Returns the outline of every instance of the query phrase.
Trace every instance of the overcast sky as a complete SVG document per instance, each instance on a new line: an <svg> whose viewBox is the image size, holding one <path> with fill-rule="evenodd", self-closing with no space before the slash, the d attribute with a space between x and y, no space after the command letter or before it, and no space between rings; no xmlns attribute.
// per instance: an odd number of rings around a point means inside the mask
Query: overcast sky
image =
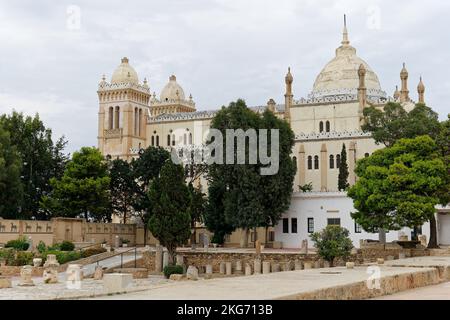
<svg viewBox="0 0 450 320"><path fill-rule="evenodd" d="M293 69L295 100L305 96L311 91L316 76L332 57L341 40L343 14L346 13L351 44L357 48L357 54L366 61L378 75L383 89L391 96L399 79L402 62L406 62L410 77L409 85L412 99L417 99L416 87L421 74L426 86L426 102L444 118L450 111L450 88L449 65L450 51L449 30L450 2L435 0L384 1L278 0L191 0L109 1L0 0L0 113L10 112L13 108L31 115L37 112L57 137L64 134L70 142L67 151L71 152L83 146L96 146L98 101L96 91L103 72L109 78L123 56L129 57L130 63L137 71L141 81L147 76L152 93L159 93L173 72L187 94L192 93L198 110L215 109L240 97L245 99L248 105L263 105L272 97L279 103L283 102L284 78L288 65Z"/></svg>

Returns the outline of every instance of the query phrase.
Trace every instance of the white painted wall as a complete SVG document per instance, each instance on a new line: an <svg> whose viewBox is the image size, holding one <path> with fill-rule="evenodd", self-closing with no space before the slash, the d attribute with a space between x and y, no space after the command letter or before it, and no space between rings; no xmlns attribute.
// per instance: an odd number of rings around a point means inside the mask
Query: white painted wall
<svg viewBox="0 0 450 320"><path fill-rule="evenodd" d="M303 239L307 239L309 243L309 247L313 247L313 243L309 236L308 229L308 218L314 218L314 232L320 231L326 227L328 218L340 218L341 226L349 230L351 239L355 247L359 248L360 239L369 239L378 240L378 234L373 234L362 231L361 233L355 233L355 222L351 217L350 213L354 211L352 199L348 197L342 192L312 192L310 193L294 193L292 199L290 208L283 216L283 218L289 218L289 233L283 233L283 224L281 219L275 229L275 240L283 242L283 248L300 248ZM411 229L405 228L399 231L391 231L386 234L386 240L390 242L398 239L400 231L411 238ZM429 222L422 227L422 232L429 240ZM297 218L297 233L292 233L292 225L291 227L292 218Z"/></svg>

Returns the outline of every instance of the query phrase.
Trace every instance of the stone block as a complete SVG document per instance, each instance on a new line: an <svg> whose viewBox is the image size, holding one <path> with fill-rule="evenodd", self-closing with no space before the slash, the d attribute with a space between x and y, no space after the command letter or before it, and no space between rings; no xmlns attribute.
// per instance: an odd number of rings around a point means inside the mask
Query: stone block
<svg viewBox="0 0 450 320"><path fill-rule="evenodd" d="M299 260L295 260L294 265L294 270L301 270L303 269L303 265L301 261Z"/></svg>
<svg viewBox="0 0 450 320"><path fill-rule="evenodd" d="M406 254L404 252L400 252L399 255L399 259L405 259L406 258Z"/></svg>
<svg viewBox="0 0 450 320"><path fill-rule="evenodd" d="M198 269L194 266L189 266L187 270L186 276L188 280L198 280Z"/></svg>
<svg viewBox="0 0 450 320"><path fill-rule="evenodd" d="M262 265L261 264L261 260L259 259L255 259L254 262L254 274L260 274L261 272Z"/></svg>
<svg viewBox="0 0 450 320"><path fill-rule="evenodd" d="M58 272L57 267L46 267L45 271L44 269L43 277L44 283L49 284L59 283L58 282Z"/></svg>
<svg viewBox="0 0 450 320"><path fill-rule="evenodd" d="M346 262L346 268L349 269L354 269L355 263L353 262Z"/></svg>
<svg viewBox="0 0 450 320"><path fill-rule="evenodd" d="M148 278L148 269L144 268L117 268L119 269L114 269L115 274L116 273L131 274L133 277L133 279L144 279Z"/></svg>
<svg viewBox="0 0 450 320"><path fill-rule="evenodd" d="M163 254L163 263L162 267L163 269L167 266L169 265L169 255L168 251L164 251Z"/></svg>
<svg viewBox="0 0 450 320"><path fill-rule="evenodd" d="M184 279L184 275L182 274L171 274L169 278L170 280L179 281Z"/></svg>
<svg viewBox="0 0 450 320"><path fill-rule="evenodd" d="M21 268L20 277L20 281L19 286L33 286L35 285L32 279L32 277L33 267L30 265L26 265Z"/></svg>
<svg viewBox="0 0 450 320"><path fill-rule="evenodd" d="M13 287L12 286L11 278L9 277L4 276L0 276L0 289L9 288Z"/></svg>
<svg viewBox="0 0 450 320"><path fill-rule="evenodd" d="M219 273L221 274L225 274L226 272L226 263L224 262L220 262L219 269Z"/></svg>
<svg viewBox="0 0 450 320"><path fill-rule="evenodd" d="M312 267L313 267L311 262L304 262L303 264L304 270L312 269Z"/></svg>
<svg viewBox="0 0 450 320"><path fill-rule="evenodd" d="M263 274L267 274L270 273L271 269L271 263L269 261L265 261L263 262L262 263L262 272Z"/></svg>
<svg viewBox="0 0 450 320"><path fill-rule="evenodd" d="M252 275L252 269L250 264L246 263L245 266L245 275L248 276Z"/></svg>
<svg viewBox="0 0 450 320"><path fill-rule="evenodd" d="M42 264L42 258L35 258L34 257L33 262L34 267L40 267Z"/></svg>
<svg viewBox="0 0 450 320"><path fill-rule="evenodd" d="M235 264L235 272L238 273L242 273L243 269L242 271L242 262L239 260L237 260Z"/></svg>
<svg viewBox="0 0 450 320"><path fill-rule="evenodd" d="M155 261L155 272L160 273L162 272L163 256L163 250L162 246L158 245L156 246Z"/></svg>
<svg viewBox="0 0 450 320"><path fill-rule="evenodd" d="M232 275L232 263L230 262L226 262L226 275Z"/></svg>
<svg viewBox="0 0 450 320"><path fill-rule="evenodd" d="M107 292L112 293L119 292L123 292L132 287L133 283L133 281L132 274L110 273L112 274L104 274L103 279L103 285Z"/></svg>
<svg viewBox="0 0 450 320"><path fill-rule="evenodd" d="M384 259L382 258L377 258L377 264L380 265L384 264Z"/></svg>
<svg viewBox="0 0 450 320"><path fill-rule="evenodd" d="M255 248L257 257L258 256L261 254L261 245L260 240L256 240L255 243Z"/></svg>
<svg viewBox="0 0 450 320"><path fill-rule="evenodd" d="M93 280L100 280L103 278L104 270L103 272L103 267L101 266L96 266L93 278L95 279Z"/></svg>
<svg viewBox="0 0 450 320"><path fill-rule="evenodd" d="M280 269L280 264L278 263L273 263L271 266L271 271L274 272L280 272L281 268Z"/></svg>
<svg viewBox="0 0 450 320"><path fill-rule="evenodd" d="M44 266L45 268L50 267L58 267L60 265L59 262L58 262L55 254L48 254L46 258L46 263L45 261Z"/></svg>
<svg viewBox="0 0 450 320"><path fill-rule="evenodd" d="M67 288L72 289L80 289L81 287L81 282L83 279L81 265L77 264L69 264L66 271L66 284Z"/></svg>
<svg viewBox="0 0 450 320"><path fill-rule="evenodd" d="M206 265L206 272L204 273L208 274L212 274L213 273L213 269L212 265Z"/></svg>

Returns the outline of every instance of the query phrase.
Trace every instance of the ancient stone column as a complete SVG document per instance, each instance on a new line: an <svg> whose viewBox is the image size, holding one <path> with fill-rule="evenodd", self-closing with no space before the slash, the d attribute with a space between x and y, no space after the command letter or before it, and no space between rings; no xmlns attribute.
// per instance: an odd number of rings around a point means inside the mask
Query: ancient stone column
<svg viewBox="0 0 450 320"><path fill-rule="evenodd" d="M245 275L248 276L252 275L252 269L250 264L248 263L246 263L245 266Z"/></svg>
<svg viewBox="0 0 450 320"><path fill-rule="evenodd" d="M158 273L162 272L163 256L163 250L162 246L158 245L156 246L155 261L155 272L159 272Z"/></svg>
<svg viewBox="0 0 450 320"><path fill-rule="evenodd" d="M186 276L188 280L198 280L198 269L194 266L189 266L187 270Z"/></svg>
<svg viewBox="0 0 450 320"><path fill-rule="evenodd" d="M19 286L33 286L35 285L32 279L32 275L33 267L30 265L26 265L21 268L20 277L21 277L20 281Z"/></svg>
<svg viewBox="0 0 450 320"><path fill-rule="evenodd" d="M239 260L237 260L235 266L235 272L238 273L242 273L242 262Z"/></svg>
<svg viewBox="0 0 450 320"><path fill-rule="evenodd" d="M169 255L168 251L164 251L163 254L163 264L162 266L164 270L164 267L168 266L169 262Z"/></svg>
<svg viewBox="0 0 450 320"><path fill-rule="evenodd" d="M226 272L226 266L225 262L220 262L220 274L225 274Z"/></svg>
<svg viewBox="0 0 450 320"><path fill-rule="evenodd" d="M263 275L264 274L266 274L270 273L271 267L271 263L269 261L266 261L262 262Z"/></svg>
<svg viewBox="0 0 450 320"><path fill-rule="evenodd" d="M232 263L230 262L226 262L226 275L232 275Z"/></svg>
<svg viewBox="0 0 450 320"><path fill-rule="evenodd" d="M212 274L213 272L213 270L212 265L206 265L206 274Z"/></svg>
<svg viewBox="0 0 450 320"><path fill-rule="evenodd" d="M82 274L81 265L77 264L69 264L66 271L66 277L67 275L66 281L66 285L68 289L80 289L81 287L81 282L83 277Z"/></svg>
<svg viewBox="0 0 450 320"><path fill-rule="evenodd" d="M260 274L261 272L261 260L259 259L255 259L254 262L254 274Z"/></svg>
<svg viewBox="0 0 450 320"><path fill-rule="evenodd" d="M312 263L310 262L304 262L303 265L305 270L310 269L312 269Z"/></svg>
<svg viewBox="0 0 450 320"><path fill-rule="evenodd" d="M184 266L184 256L179 254L176 257L176 265L183 266Z"/></svg>

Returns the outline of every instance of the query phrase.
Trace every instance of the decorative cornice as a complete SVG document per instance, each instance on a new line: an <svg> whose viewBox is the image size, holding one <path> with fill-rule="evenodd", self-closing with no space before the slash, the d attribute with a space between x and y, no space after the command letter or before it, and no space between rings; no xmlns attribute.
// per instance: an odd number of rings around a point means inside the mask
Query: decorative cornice
<svg viewBox="0 0 450 320"><path fill-rule="evenodd" d="M309 141L314 140L318 141L322 140L326 140L356 138L370 138L371 134L369 132L365 132L358 130L353 131L332 132L310 133L301 133L296 135L295 138L296 141Z"/></svg>
<svg viewBox="0 0 450 320"><path fill-rule="evenodd" d="M146 86L137 84L129 83L113 83L101 82L98 87L98 92L110 91L111 90L129 89L133 89L141 92L146 94L150 94L150 89Z"/></svg>

